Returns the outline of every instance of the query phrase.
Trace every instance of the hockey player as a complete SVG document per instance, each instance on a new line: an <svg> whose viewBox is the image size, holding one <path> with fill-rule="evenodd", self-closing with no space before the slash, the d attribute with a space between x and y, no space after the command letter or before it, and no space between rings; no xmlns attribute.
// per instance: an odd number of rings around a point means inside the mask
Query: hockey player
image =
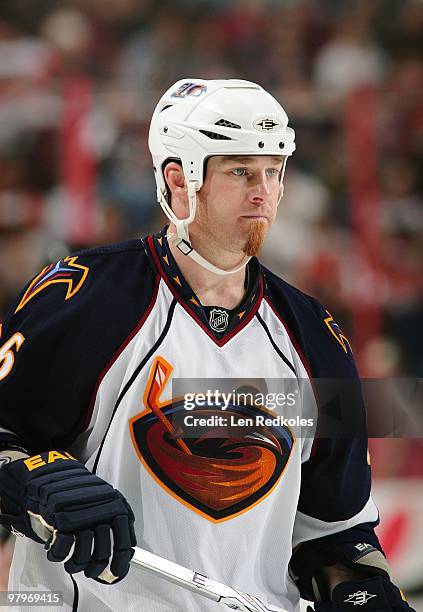
<svg viewBox="0 0 423 612"><path fill-rule="evenodd" d="M275 380L295 384L313 379L358 380L350 345L329 313L317 302L263 268L255 257L274 219L282 196L285 161L294 151L294 133L280 104L257 84L239 80L215 81L188 79L172 85L159 102L152 118L149 141L157 184L157 197L171 224L154 236L77 253L43 269L25 288L4 320L0 343L1 523L17 534L9 589L62 591L66 610L144 610L148 612L217 611L217 603L206 602L159 578L127 570L136 540L143 548L290 610L297 610L300 596L315 602L317 612L348 610L360 604L362 610L411 610L390 579L389 568L374 531L379 515L370 495L370 473L365 436L324 437L301 434L288 424L262 418L284 413L232 398L223 411L218 392L206 406L198 394L190 406L172 392L172 380L229 380L237 390L240 380L260 381L248 388L269 389ZM365 425L360 393L348 405L361 432ZM318 406L317 429L326 415L321 389L315 384L314 407ZM194 417L213 424L189 429ZM231 418L231 428L208 417ZM235 427L248 416L249 427Z"/></svg>

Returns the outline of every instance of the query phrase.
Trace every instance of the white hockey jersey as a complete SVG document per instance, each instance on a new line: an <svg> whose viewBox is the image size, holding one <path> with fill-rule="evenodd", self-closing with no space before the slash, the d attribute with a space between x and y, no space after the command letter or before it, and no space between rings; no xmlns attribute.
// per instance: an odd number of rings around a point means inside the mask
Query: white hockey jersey
<svg viewBox="0 0 423 612"><path fill-rule="evenodd" d="M279 279L253 259L249 265L249 282L244 300L233 312L220 307L203 307L174 262L163 231L145 239L82 252L46 267L24 290L4 321L0 345L19 333L24 339L14 354L14 365L4 377L0 361L0 443L15 435L32 453L64 448L123 493L134 511L138 546L291 611L298 610L299 593L287 569L295 545L329 536L356 540L378 545L373 530L379 516L370 496L370 478L366 442L362 436L319 436L319 423L333 414L333 400L327 402L317 380L358 380L348 341L327 311L318 302ZM144 572L132 568L125 580L108 587L80 574L67 575L62 565L47 561L44 547L25 538L17 538L8 587L13 590L63 590L65 606L57 609L90 612L98 610L161 612L217 612L220 606ZM363 427L361 394L349 398L348 410ZM304 397L304 380L314 387L313 400L305 405L292 398Z"/></svg>

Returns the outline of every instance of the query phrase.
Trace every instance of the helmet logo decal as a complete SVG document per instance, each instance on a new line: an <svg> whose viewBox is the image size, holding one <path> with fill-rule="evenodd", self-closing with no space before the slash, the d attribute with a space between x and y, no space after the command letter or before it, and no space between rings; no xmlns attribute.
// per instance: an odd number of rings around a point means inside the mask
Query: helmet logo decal
<svg viewBox="0 0 423 612"><path fill-rule="evenodd" d="M202 84L194 83L190 82L186 82L181 85L173 93L172 91L171 97L181 98L185 98L192 97L197 98L203 94L207 91L207 86Z"/></svg>
<svg viewBox="0 0 423 612"><path fill-rule="evenodd" d="M228 325L229 315L225 310L216 309L212 309L210 313L209 324L212 329L217 332L221 332L225 331Z"/></svg>
<svg viewBox="0 0 423 612"><path fill-rule="evenodd" d="M256 119L253 124L256 129L260 131L275 131L280 125L281 124L275 121L274 120L274 119L267 117L261 117L257 119Z"/></svg>

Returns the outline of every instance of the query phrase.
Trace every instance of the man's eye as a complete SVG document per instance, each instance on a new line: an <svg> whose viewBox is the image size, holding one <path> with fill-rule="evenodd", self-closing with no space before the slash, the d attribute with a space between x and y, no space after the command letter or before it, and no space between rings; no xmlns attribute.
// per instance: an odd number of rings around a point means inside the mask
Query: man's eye
<svg viewBox="0 0 423 612"><path fill-rule="evenodd" d="M280 175L279 174L279 170L278 170L274 168L269 168L271 169L267 169L266 174L267 172L267 175L272 177Z"/></svg>
<svg viewBox="0 0 423 612"><path fill-rule="evenodd" d="M246 173L246 169L244 168L239 167L232 170L232 173L236 175L237 176L244 176Z"/></svg>

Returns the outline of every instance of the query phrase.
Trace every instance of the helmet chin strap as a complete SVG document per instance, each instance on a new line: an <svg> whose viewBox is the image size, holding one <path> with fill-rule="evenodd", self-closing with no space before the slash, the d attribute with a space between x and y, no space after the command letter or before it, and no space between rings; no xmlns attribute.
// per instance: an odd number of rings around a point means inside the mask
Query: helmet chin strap
<svg viewBox="0 0 423 612"><path fill-rule="evenodd" d="M243 263L239 266L230 270L223 270L215 266L194 249L191 244L189 236L188 226L195 218L197 200L196 195L198 185L197 181L188 181L189 216L184 219L177 218L166 200L165 193L160 189L157 190L157 198L162 208L166 215L176 228L176 233L168 233L167 237L184 255L188 256L201 266L217 275L226 275L233 274L243 269L252 257L246 256Z"/></svg>

